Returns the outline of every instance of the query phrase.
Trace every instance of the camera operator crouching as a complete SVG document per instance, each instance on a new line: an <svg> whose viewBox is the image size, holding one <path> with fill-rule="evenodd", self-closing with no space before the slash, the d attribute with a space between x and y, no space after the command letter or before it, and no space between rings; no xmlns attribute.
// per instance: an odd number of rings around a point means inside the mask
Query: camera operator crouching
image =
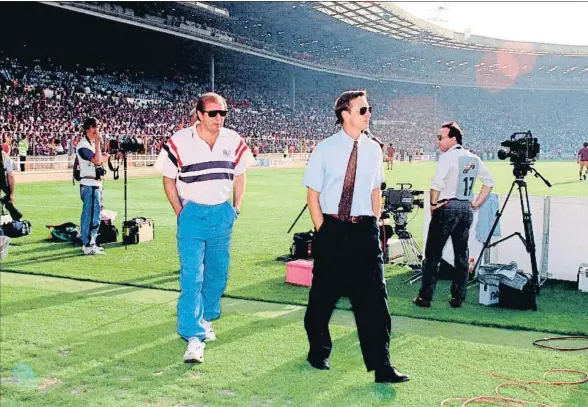
<svg viewBox="0 0 588 407"><path fill-rule="evenodd" d="M100 224L100 218L102 203L102 196L103 188L102 179L105 173L102 163L108 161L108 154L102 153L101 147L102 141L102 137L100 133L100 122L95 118L87 118L83 124L83 128L85 135L77 145L76 154L79 163L80 175L80 196L83 203L80 226L83 255L100 255L105 254L102 247L97 246L96 241Z"/></svg>
<svg viewBox="0 0 588 407"><path fill-rule="evenodd" d="M463 134L457 123L452 121L442 125L437 138L438 147L441 152L436 172L430 187L430 199L431 219L426 243L421 288L418 295L412 300L417 306L430 307L438 277L438 268L446 242L451 236L454 251L455 265L450 304L454 308L459 308L465 299L468 276L468 241L470 228L473 221L473 211L482 205L490 193L494 185L493 177L479 157L463 148ZM473 200L473 188L476 178L480 178L483 185L477 198Z"/></svg>

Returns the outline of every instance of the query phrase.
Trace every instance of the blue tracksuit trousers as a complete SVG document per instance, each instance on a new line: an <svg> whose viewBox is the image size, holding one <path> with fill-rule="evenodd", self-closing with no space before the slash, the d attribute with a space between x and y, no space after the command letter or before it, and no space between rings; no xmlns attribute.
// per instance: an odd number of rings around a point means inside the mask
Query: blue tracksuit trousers
<svg viewBox="0 0 588 407"><path fill-rule="evenodd" d="M229 253L232 231L237 215L229 201L216 205L205 205L189 202L184 206L178 218L177 240L180 263L180 294L177 306L178 320L178 334L187 340L192 337L197 337L202 341L205 337L205 329L202 324L203 319L211 321L219 318L221 311L221 299L227 284L229 265Z"/></svg>

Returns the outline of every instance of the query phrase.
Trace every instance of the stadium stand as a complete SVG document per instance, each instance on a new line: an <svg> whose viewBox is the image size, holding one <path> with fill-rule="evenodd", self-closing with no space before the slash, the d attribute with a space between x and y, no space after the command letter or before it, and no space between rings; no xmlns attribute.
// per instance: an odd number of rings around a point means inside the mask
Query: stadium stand
<svg viewBox="0 0 588 407"><path fill-rule="evenodd" d="M198 28L217 41L258 48L309 64L340 67L358 74L343 76L304 68L182 38L37 3L27 8L28 25L47 25L47 35L41 38L22 30L17 32L24 6L17 4L1 4L7 23L0 27L2 38L11 38L0 51L0 135L14 155L21 135L29 135L31 156L71 155L79 137L82 118L91 114L104 120L106 137L134 136L144 138L147 154L156 154L167 137L188 121L188 113L199 94L212 88L227 97L232 110L226 125L235 129L263 153L310 151L315 142L333 133L334 125L331 109L333 97L345 88L367 88L375 111L372 131L401 151L434 153L434 131L442 120L458 119L468 136L468 147L492 160L501 142L514 132L531 129L542 145L542 158L573 159L579 144L587 138L584 132L588 110L588 73L586 57L558 55L526 55L534 61L533 68L509 82L495 81L499 86L484 86L483 74L503 69L481 64L480 60L496 58L493 53L445 47L390 38L355 27L319 11L315 3L230 3L214 3L218 10L197 9L182 2L160 3L125 2L120 3L77 3L81 7L104 10L110 14L176 28L185 26ZM395 76L393 81L367 79L362 74ZM214 82L211 78L211 60L214 65Z"/></svg>

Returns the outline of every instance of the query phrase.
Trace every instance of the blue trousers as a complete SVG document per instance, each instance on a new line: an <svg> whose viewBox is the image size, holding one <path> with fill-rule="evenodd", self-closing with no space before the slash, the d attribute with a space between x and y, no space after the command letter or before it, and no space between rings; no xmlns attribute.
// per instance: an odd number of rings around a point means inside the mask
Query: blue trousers
<svg viewBox="0 0 588 407"><path fill-rule="evenodd" d="M229 253L232 231L237 215L229 201L216 205L205 205L189 202L184 206L178 218L177 240L180 263L180 294L177 306L178 320L178 334L187 340L192 337L205 338L205 329L202 324L203 319L210 321L220 318L221 309L221 299L227 284L230 254Z"/></svg>
<svg viewBox="0 0 588 407"><path fill-rule="evenodd" d="M102 193L100 187L94 186L80 185L80 197L83 203L80 225L81 240L84 246L90 246L96 244L96 240L100 224L100 218L102 197Z"/></svg>

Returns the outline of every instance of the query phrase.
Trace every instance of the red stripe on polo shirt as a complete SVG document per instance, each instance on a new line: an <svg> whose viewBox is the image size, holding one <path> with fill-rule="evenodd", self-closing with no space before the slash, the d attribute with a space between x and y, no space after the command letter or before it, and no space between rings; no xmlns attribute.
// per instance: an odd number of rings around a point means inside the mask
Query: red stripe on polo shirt
<svg viewBox="0 0 588 407"><path fill-rule="evenodd" d="M248 146L242 141L243 145L241 147L239 152L239 147L237 150L236 155L235 168L238 165L244 152L247 150L248 150Z"/></svg>
<svg viewBox="0 0 588 407"><path fill-rule="evenodd" d="M245 144L243 140L241 139L235 151L235 156L238 156L240 153L240 151Z"/></svg>
<svg viewBox="0 0 588 407"><path fill-rule="evenodd" d="M169 139L168 143L174 152L177 158L178 164L178 168L181 168L183 165L176 146L172 140L173 139Z"/></svg>

